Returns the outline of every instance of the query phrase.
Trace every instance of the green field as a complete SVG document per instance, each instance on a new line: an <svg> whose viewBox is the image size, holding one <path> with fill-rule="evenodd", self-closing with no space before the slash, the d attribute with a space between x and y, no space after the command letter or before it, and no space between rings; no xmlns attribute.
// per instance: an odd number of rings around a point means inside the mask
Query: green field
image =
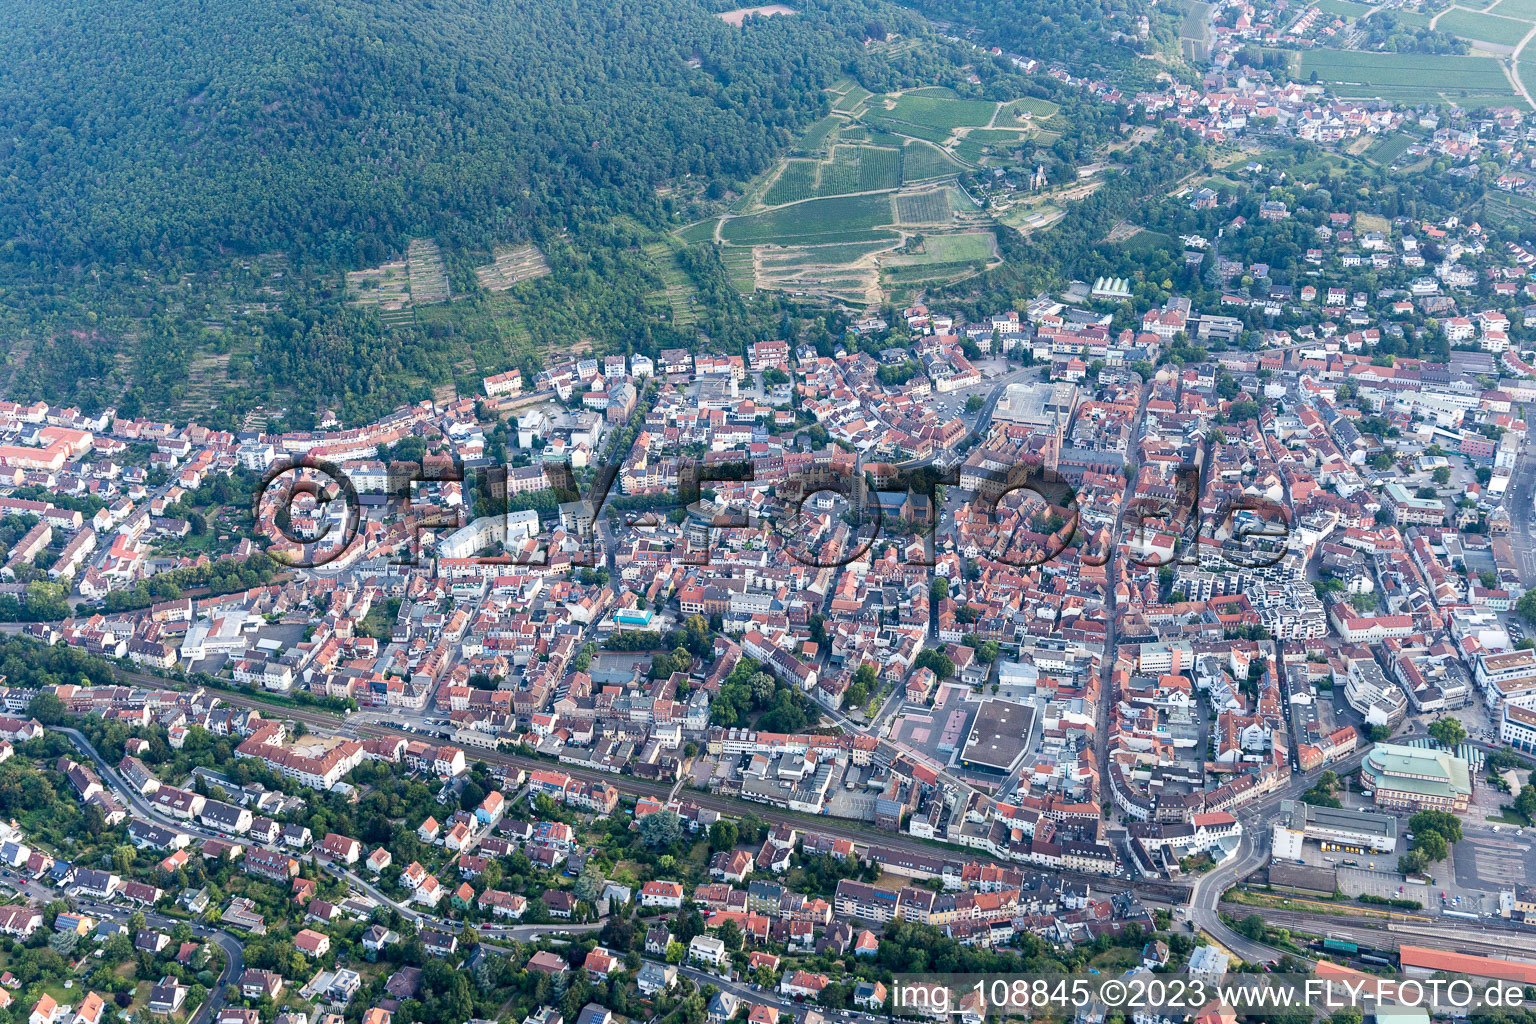
<svg viewBox="0 0 1536 1024"><path fill-rule="evenodd" d="M1511 104L1525 107L1524 102L1514 93L1497 60L1483 57L1402 53L1376 53L1322 49L1303 53L1300 63L1300 80L1308 80L1313 72L1330 86L1331 91L1344 98L1378 98L1399 103L1436 103L1450 100L1471 107Z"/></svg>
<svg viewBox="0 0 1536 1024"><path fill-rule="evenodd" d="M979 100L965 100L921 90L902 94L893 109L887 112L888 116L898 121L949 132L958 127L980 127L989 124L997 107L995 103Z"/></svg>
<svg viewBox="0 0 1536 1024"><path fill-rule="evenodd" d="M782 172L768 191L764 195L762 201L764 205L773 206L809 198L814 195L817 169L816 161L793 159L787 161Z"/></svg>
<svg viewBox="0 0 1536 1024"><path fill-rule="evenodd" d="M901 179L904 183L925 180L953 175L961 169L949 155L929 143L914 140L906 143L903 149L903 158L901 172Z"/></svg>
<svg viewBox="0 0 1536 1024"><path fill-rule="evenodd" d="M829 136L845 123L842 119L832 116L828 116L817 121L810 126L802 137L797 147L799 151L808 155L816 155L825 148Z"/></svg>
<svg viewBox="0 0 1536 1024"><path fill-rule="evenodd" d="M908 195L900 195L896 197L896 219L899 224L930 224L947 223L953 218L947 190L935 189L930 191Z"/></svg>
<svg viewBox="0 0 1536 1024"><path fill-rule="evenodd" d="M1182 53L1189 59L1203 59L1207 56L1205 42L1205 24L1208 17L1211 4L1193 0L1187 6L1184 19L1180 29L1180 45Z"/></svg>
<svg viewBox="0 0 1536 1024"><path fill-rule="evenodd" d="M1035 120L1044 120L1057 114L1060 106L1052 101L1031 97L1026 97L1005 103L996 119L999 127L1020 119L1016 115L1026 112L1032 115Z"/></svg>
<svg viewBox="0 0 1536 1024"><path fill-rule="evenodd" d="M1404 132L1399 132L1385 137L1365 153L1366 158L1382 166L1389 166L1404 154L1417 140L1415 136Z"/></svg>
<svg viewBox="0 0 1536 1024"><path fill-rule="evenodd" d="M1492 13L1477 13L1455 9L1446 12L1438 19L1437 29L1470 40L1503 45L1513 45L1530 30L1531 24ZM1496 11L1503 9L1501 5Z"/></svg>
<svg viewBox="0 0 1536 1024"><path fill-rule="evenodd" d="M900 257L896 261L901 265L928 263L985 262L993 256L994 238L989 232L968 232L958 234L924 235L922 253Z"/></svg>
<svg viewBox="0 0 1536 1024"><path fill-rule="evenodd" d="M855 84L848 92L833 104L833 109L843 112L850 112L872 95L869 91Z"/></svg>
<svg viewBox="0 0 1536 1024"><path fill-rule="evenodd" d="M692 244L697 242L713 240L718 218L714 218L682 228L676 232L678 238L687 244Z"/></svg>
<svg viewBox="0 0 1536 1024"><path fill-rule="evenodd" d="M1485 197L1484 205L1488 218L1512 224L1526 231L1536 228L1536 201L1528 197L1500 191L1489 191Z"/></svg>
<svg viewBox="0 0 1536 1024"><path fill-rule="evenodd" d="M1352 21L1370 14L1376 9L1370 5L1349 0L1317 0L1313 5L1327 14L1334 15Z"/></svg>
<svg viewBox="0 0 1536 1024"><path fill-rule="evenodd" d="M1530 22L1536 22L1536 0L1501 0L1498 4L1490 9L1489 13L1509 18Z"/></svg>
<svg viewBox="0 0 1536 1024"><path fill-rule="evenodd" d="M943 144L951 134L948 130L922 126L907 122L897 120L885 114L867 113L862 117L870 126L893 135L904 136L921 139L937 144Z"/></svg>
<svg viewBox="0 0 1536 1024"><path fill-rule="evenodd" d="M722 237L733 243L744 245L759 243L803 244L815 241L865 241L882 236L873 234L871 230L891 223L891 200L887 194L816 199L756 215L733 218L722 228Z"/></svg>
<svg viewBox="0 0 1536 1024"><path fill-rule="evenodd" d="M858 191L868 191L897 188L900 184L902 177L902 154L900 150L878 147L862 147L859 152L858 181Z"/></svg>

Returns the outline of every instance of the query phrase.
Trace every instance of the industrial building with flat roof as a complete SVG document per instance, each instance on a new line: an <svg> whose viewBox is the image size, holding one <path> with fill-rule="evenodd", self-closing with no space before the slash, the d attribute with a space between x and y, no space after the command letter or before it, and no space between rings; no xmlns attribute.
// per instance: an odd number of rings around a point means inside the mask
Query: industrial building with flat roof
<svg viewBox="0 0 1536 1024"><path fill-rule="evenodd" d="M1000 421L1035 427L1045 427L1068 422L1077 403L1077 386L1067 381L1034 383L1018 382L1008 384L995 408L993 418Z"/></svg>
<svg viewBox="0 0 1536 1024"><path fill-rule="evenodd" d="M961 757L961 764L967 768L1006 775L1017 768L1029 746L1035 715L1034 709L1029 705L993 698L982 702L970 729Z"/></svg>
<svg viewBox="0 0 1536 1024"><path fill-rule="evenodd" d="M1471 796L1470 775L1466 761L1443 751L1379 742L1366 756L1360 767L1361 782L1373 789L1376 806L1415 810L1432 809L1465 812Z"/></svg>
<svg viewBox="0 0 1536 1024"><path fill-rule="evenodd" d="M1330 844L1385 854L1395 850L1398 838L1396 818L1372 812L1316 806L1299 801L1282 801L1273 830L1273 856L1278 859L1300 859L1303 841L1309 839Z"/></svg>

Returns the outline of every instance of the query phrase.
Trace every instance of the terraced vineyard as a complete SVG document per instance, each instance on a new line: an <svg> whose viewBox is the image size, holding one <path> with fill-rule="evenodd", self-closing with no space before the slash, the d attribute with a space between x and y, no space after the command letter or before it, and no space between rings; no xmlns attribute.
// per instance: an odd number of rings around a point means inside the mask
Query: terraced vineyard
<svg viewBox="0 0 1536 1024"><path fill-rule="evenodd" d="M825 147L828 141L846 122L838 117L830 115L813 124L802 137L797 147L797 151L809 156L818 155Z"/></svg>
<svg viewBox="0 0 1536 1024"><path fill-rule="evenodd" d="M802 247L759 246L754 251L757 287L797 294L818 295L857 306L865 306L878 302L880 296L877 270L870 256L889 246L889 241L858 245L842 244Z"/></svg>
<svg viewBox="0 0 1536 1024"><path fill-rule="evenodd" d="M429 239L415 239L410 242L407 253L407 266L409 274L411 300L413 304L424 304L448 301L451 295L446 266L436 242Z"/></svg>
<svg viewBox="0 0 1536 1024"><path fill-rule="evenodd" d="M750 248L731 247L722 250L721 259L731 283L744 294L751 294L755 288L753 253Z"/></svg>
<svg viewBox="0 0 1536 1024"><path fill-rule="evenodd" d="M792 159L785 162L779 176L764 195L762 201L765 206L775 206L813 197L816 193L817 163L811 160Z"/></svg>
<svg viewBox="0 0 1536 1024"><path fill-rule="evenodd" d="M908 140L903 148L902 179L904 183L929 180L956 174L961 168L957 162L942 150L935 146L926 142L915 140Z"/></svg>
<svg viewBox="0 0 1536 1024"><path fill-rule="evenodd" d="M695 307L696 289L691 279L678 260L678 250L670 240L661 240L645 246L643 250L652 262L664 283L664 296L671 310L673 324L680 328L692 327L698 322Z"/></svg>
<svg viewBox="0 0 1536 1024"><path fill-rule="evenodd" d="M758 214L730 219L721 227L721 235L728 242L745 245L773 242L792 244L813 244L821 242L867 241L885 234L873 231L891 222L891 198L887 195L845 196L812 200Z"/></svg>
<svg viewBox="0 0 1536 1024"><path fill-rule="evenodd" d="M414 314L411 300L409 271L405 261L384 263L379 267L346 273L344 277L348 301L354 305L374 308L382 321L391 326L414 324Z"/></svg>
<svg viewBox="0 0 1536 1024"><path fill-rule="evenodd" d="M502 247L495 250L492 263L474 269L482 287L493 292L506 290L523 281L550 274L551 270L542 252L532 243L516 247Z"/></svg>
<svg viewBox="0 0 1536 1024"><path fill-rule="evenodd" d="M742 192L723 219L704 221L679 230L674 238L686 244L718 240L722 260L732 283L743 292L760 289L827 298L865 309L895 296L916 294L927 284L956 280L997 262L994 216L961 191L955 178L968 169L994 166L1027 140L1042 140L1060 112L1056 103L1032 98L997 101L965 98L946 88L923 88L890 95L871 95L850 78L829 87L833 112L807 130L792 155Z"/></svg>
<svg viewBox="0 0 1536 1024"><path fill-rule="evenodd" d="M902 151L879 147L861 147L860 152L858 179L858 190L869 191L895 188L901 184L902 174Z"/></svg>
<svg viewBox="0 0 1536 1024"><path fill-rule="evenodd" d="M944 224L952 221L952 211L947 191L943 189L935 189L927 191L896 196L896 219L898 223L915 225L928 224Z"/></svg>

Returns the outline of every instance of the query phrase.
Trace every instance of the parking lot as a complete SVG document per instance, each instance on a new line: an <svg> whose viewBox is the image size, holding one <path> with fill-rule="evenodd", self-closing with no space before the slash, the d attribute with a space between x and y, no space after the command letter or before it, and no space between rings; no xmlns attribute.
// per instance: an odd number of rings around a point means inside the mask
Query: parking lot
<svg viewBox="0 0 1536 1024"><path fill-rule="evenodd" d="M1424 912L1433 916L1447 911L1485 916L1498 913L1498 895L1536 875L1536 831L1497 823L1484 823L1476 810L1462 818L1464 840L1452 846L1450 858L1430 866L1428 874L1432 881L1428 886L1412 885L1396 870L1397 858L1408 850L1407 814L1398 815L1399 833L1397 849L1390 853L1353 853L1340 850L1324 851L1315 841L1306 843L1301 857L1307 864L1337 869L1339 890L1347 897L1370 896L1391 899L1402 898L1420 901ZM1342 794L1344 804L1352 809L1378 810L1356 792ZM1491 793L1485 785L1478 787Z"/></svg>

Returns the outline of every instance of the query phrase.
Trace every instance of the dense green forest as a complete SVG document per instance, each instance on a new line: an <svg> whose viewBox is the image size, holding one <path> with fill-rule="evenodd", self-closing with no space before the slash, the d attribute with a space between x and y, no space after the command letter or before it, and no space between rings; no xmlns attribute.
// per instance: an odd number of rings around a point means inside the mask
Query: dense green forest
<svg viewBox="0 0 1536 1024"><path fill-rule="evenodd" d="M288 5L205 0L190 6L165 0L15 0L0 27L0 121L9 126L0 148L0 231L7 259L37 269L122 262L156 268L199 253L285 251L293 261L357 267L381 261L414 236L434 236L446 249L477 248L621 214L655 214L657 185L690 175L718 188L758 173L823 106L822 88L852 68L873 70L862 41L887 29L876 7L852 0L800 3L798 15L732 28L695 0L653 0L497 3L490 0L312 0Z"/></svg>
<svg viewBox="0 0 1536 1024"><path fill-rule="evenodd" d="M433 237L448 255L455 293L475 292L469 260L499 244L531 239L546 248L555 271L528 305L530 323L547 305L577 324L598 316L635 315L632 297L656 286L652 271L626 251L638 233L670 224L762 172L827 105L823 87L849 73L876 89L903 85L916 58L886 59L864 41L924 31L913 16L874 0L808 0L793 15L729 25L700 0L533 1L512 5L482 0L311 0L291 5L205 0L190 7L161 0L17 0L0 30L0 280L0 340L13 355L4 388L11 394L100 406L127 396L129 411L162 411L182 398L198 351L227 356L247 404L266 388L372 412L403 399L447 359L456 325L429 322L387 337L374 315L340 312L339 273L399 256L412 237Z"/></svg>
<svg viewBox="0 0 1536 1024"><path fill-rule="evenodd" d="M1105 76L1123 89L1146 85L1161 72L1180 73L1179 66L1140 57L1174 49L1175 26L1182 12L1141 0L908 0L910 6L949 31L966 34L976 42L1040 60L1065 64L1074 74L1090 77ZM1148 18L1147 35L1141 35L1138 18Z"/></svg>
<svg viewBox="0 0 1536 1024"><path fill-rule="evenodd" d="M483 0L307 0L282 6L203 0L190 7L161 0L16 0L0 31L0 311L0 395L232 426L254 405L286 407L285 426L307 426L324 407L357 424L451 382L472 393L480 376L516 365L531 373L547 354L587 341L603 352L695 344L701 335L730 351L818 316L778 296L741 299L711 245L693 245L674 256L693 299L686 327L654 300L669 287L644 249L664 231L718 212L830 108L825 87L848 76L875 92L938 82L966 89L975 51L936 43L922 17L884 0L804 0L792 15L728 24L718 16L733 0L531 0L514 6ZM1137 64L1135 31L1141 0L1046 0L1015 28L1018 1L917 0L944 28L1031 54L1079 59L1083 70ZM402 322L347 304L341 273L400 258L413 237L437 241L454 301L416 307ZM495 295L480 288L474 270L497 244L537 243L552 272ZM1052 146L1054 160L1076 162L1105 136L1090 114ZM1007 61L979 61L980 92L1020 95ZM1037 78L1027 93L1055 90Z"/></svg>

